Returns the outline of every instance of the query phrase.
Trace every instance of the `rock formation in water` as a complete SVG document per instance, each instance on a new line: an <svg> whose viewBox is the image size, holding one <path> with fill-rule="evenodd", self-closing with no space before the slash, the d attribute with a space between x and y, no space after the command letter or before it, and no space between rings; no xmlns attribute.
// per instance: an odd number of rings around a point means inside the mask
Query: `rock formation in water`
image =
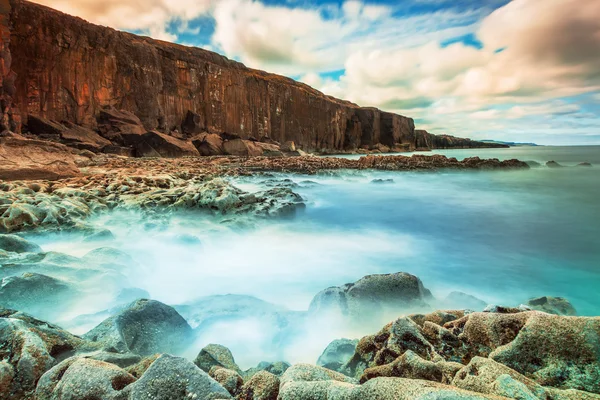
<svg viewBox="0 0 600 400"><path fill-rule="evenodd" d="M23 0L2 0L0 12L3 64L1 70L2 128L19 133L22 116L26 132L78 148L127 155L173 157L218 152L222 154L247 155L279 154L277 149L251 144L247 139L273 145L292 142L304 151L339 152L362 148L380 151L411 151L417 148L488 147L496 145L445 136L417 134L412 118L354 104L328 96L306 85L288 78L252 69L212 52L151 39L91 24L81 19Z"/></svg>

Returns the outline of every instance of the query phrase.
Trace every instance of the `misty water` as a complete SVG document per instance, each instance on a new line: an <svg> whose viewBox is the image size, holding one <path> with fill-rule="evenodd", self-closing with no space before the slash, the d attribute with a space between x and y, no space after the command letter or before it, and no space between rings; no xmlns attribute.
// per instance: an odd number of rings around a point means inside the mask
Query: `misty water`
<svg viewBox="0 0 600 400"><path fill-rule="evenodd" d="M536 295L564 296L571 301L580 315L600 315L600 147L520 147L508 149L482 149L435 151L459 159L475 155L486 158L533 160L543 164L552 159L566 166L562 168L542 167L516 171L456 172L413 172L341 171L310 176L277 174L263 177L231 178L234 184L245 191L257 191L274 184L289 186L306 200L306 209L291 220L238 220L196 213L174 214L159 223L149 223L137 214L111 214L99 216L93 223L111 230L116 238L89 243L74 235L31 236L45 251L56 251L79 257L98 247L115 247L131 255L136 263L126 275L131 285L147 291L152 298L171 305L218 308L230 317L205 322L193 349L196 353L205 343L216 342L230 347L242 367L251 367L261 360L314 361L330 340L340 337L356 337L379 330L380 325L344 330L331 321L306 322L298 312L298 325L291 323L295 311L306 311L314 295L322 289L355 281L366 275L404 271L418 276L437 299L443 299L448 292L458 290L477 296L488 303L517 305ZM55 321L80 334L102 321L107 304L101 296L79 299L78 304ZM272 316L285 311L287 330L281 330L281 321ZM252 296L265 302L246 297L209 297L230 294ZM593 168L573 167L580 162L592 162ZM253 312L264 308L268 318ZM93 317L76 319L83 313Z"/></svg>

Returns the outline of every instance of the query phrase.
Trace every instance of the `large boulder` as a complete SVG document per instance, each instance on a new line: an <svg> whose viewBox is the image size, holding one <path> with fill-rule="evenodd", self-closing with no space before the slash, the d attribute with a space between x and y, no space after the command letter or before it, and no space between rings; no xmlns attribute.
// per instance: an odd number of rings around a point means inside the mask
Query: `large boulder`
<svg viewBox="0 0 600 400"><path fill-rule="evenodd" d="M240 373L241 371L237 364L236 364L233 356L231 352L227 347L217 344L210 344L201 349L201 350L194 361L195 365L196 365L205 372L209 372L214 367L226 368Z"/></svg>
<svg viewBox="0 0 600 400"><path fill-rule="evenodd" d="M192 138L192 143L196 148L201 156L209 156L224 155L225 151L223 145L224 142L221 136L217 134L207 133L203 133Z"/></svg>
<svg viewBox="0 0 600 400"><path fill-rule="evenodd" d="M358 341L359 340L342 339L338 339L331 342L326 348L317 360L317 365L329 369L336 371L339 371L342 366L354 355Z"/></svg>
<svg viewBox="0 0 600 400"><path fill-rule="evenodd" d="M203 120L202 116L190 110L189 109L181 125L181 131L185 136L190 137L202 132L205 130L205 124Z"/></svg>
<svg viewBox="0 0 600 400"><path fill-rule="evenodd" d="M161 355L155 360L137 381L130 386L129 399L133 400L142 399L160 399L185 400L192 399L202 400L231 399L230 393L206 373L189 361L182 358L165 355Z"/></svg>
<svg viewBox="0 0 600 400"><path fill-rule="evenodd" d="M135 377L115 365L101 361L85 358L72 357L60 363L48 371L40 379L35 392L35 399L40 400L70 400L91 399L114 400L127 400L127 386L136 381Z"/></svg>
<svg viewBox="0 0 600 400"><path fill-rule="evenodd" d="M72 154L70 149L62 144L39 140L32 140L16 137L0 137L0 180L35 180L39 179L54 180L72 177L80 175L80 171L76 164L76 157Z"/></svg>
<svg viewBox="0 0 600 400"><path fill-rule="evenodd" d="M54 136L66 145L83 150L89 150L95 152L99 152L106 146L111 145L111 142L90 129L80 126L74 124L69 122L61 123L32 115L28 115L28 128L30 132L38 136L43 137L50 135Z"/></svg>
<svg viewBox="0 0 600 400"><path fill-rule="evenodd" d="M171 136L155 131L151 131L145 133L139 137L136 143L133 144L136 151L136 156L141 157L151 157L174 158L188 156L198 156L200 155L198 151L191 142L181 140Z"/></svg>
<svg viewBox="0 0 600 400"><path fill-rule="evenodd" d="M254 142L252 141L241 139L234 139L232 140L227 140L223 142L223 147L225 154L229 155L245 157L262 156L263 154L263 149Z"/></svg>
<svg viewBox="0 0 600 400"><path fill-rule="evenodd" d="M76 300L77 294L77 290L70 284L64 281L41 274L27 272L20 276L13 276L4 278L0 282L0 302L5 307L16 309L41 317L51 320L62 313L70 304Z"/></svg>
<svg viewBox="0 0 600 400"><path fill-rule="evenodd" d="M10 400L19 400L25 398L31 398L40 377L57 363L60 358L75 351L93 350L93 345L53 325L17 311L0 308L0 361L0 398Z"/></svg>
<svg viewBox="0 0 600 400"><path fill-rule="evenodd" d="M240 391L243 384L243 379L241 375L237 372L233 370L217 366L213 366L209 372L209 375L229 392L232 396L236 396Z"/></svg>
<svg viewBox="0 0 600 400"><path fill-rule="evenodd" d="M43 250L36 244L32 242L26 240L16 235L4 234L0 234L0 249L8 252L23 253L38 253Z"/></svg>
<svg viewBox="0 0 600 400"><path fill-rule="evenodd" d="M131 112L124 110L118 110L112 107L107 107L99 111L97 118L98 129L103 137L118 144L127 146L135 144L139 140L140 136L147 132L139 118Z"/></svg>
<svg viewBox="0 0 600 400"><path fill-rule="evenodd" d="M545 296L541 297L535 298L529 300L526 304L528 306L532 309L552 314L560 315L573 316L577 315L576 310L568 300L562 297L556 297Z"/></svg>
<svg viewBox="0 0 600 400"><path fill-rule="evenodd" d="M434 299L429 290L425 288L419 278L407 273L402 272L393 274L367 275L356 282L337 287L332 287L322 291L313 298L308 311L313 314L326 314L333 313L352 318L360 318L364 320L365 316L375 319L408 311L429 308L427 302Z"/></svg>
<svg viewBox="0 0 600 400"><path fill-rule="evenodd" d="M141 299L130 304L116 315L107 319L83 336L87 340L102 343L105 347L122 352L130 352L142 355L148 355L161 352L176 353L183 351L191 337L192 329L182 317L171 307L157 301Z"/></svg>

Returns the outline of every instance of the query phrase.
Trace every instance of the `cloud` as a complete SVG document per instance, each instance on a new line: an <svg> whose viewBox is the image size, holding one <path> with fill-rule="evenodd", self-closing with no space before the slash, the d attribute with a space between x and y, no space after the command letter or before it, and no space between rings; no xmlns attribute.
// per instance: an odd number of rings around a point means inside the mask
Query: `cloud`
<svg viewBox="0 0 600 400"><path fill-rule="evenodd" d="M124 30L142 32L158 39L173 41L177 39L177 35L168 29L169 24L173 22L180 23L179 30L186 30L188 22L209 12L211 7L211 0L35 0L36 2L59 10L69 14L78 16L94 23Z"/></svg>

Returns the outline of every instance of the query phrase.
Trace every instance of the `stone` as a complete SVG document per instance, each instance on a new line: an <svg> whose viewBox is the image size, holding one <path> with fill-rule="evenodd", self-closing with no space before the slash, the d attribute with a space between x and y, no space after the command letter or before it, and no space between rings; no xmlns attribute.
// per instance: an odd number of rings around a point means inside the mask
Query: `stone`
<svg viewBox="0 0 600 400"><path fill-rule="evenodd" d="M278 145L268 143L258 142L254 142L254 145L261 149L262 151L262 155L268 157L280 157L284 156L284 154Z"/></svg>
<svg viewBox="0 0 600 400"><path fill-rule="evenodd" d="M369 275L362 278L356 282L337 287L329 288L317 294L313 299L309 307L309 312L313 314L321 314L334 313L353 318L369 316L376 318L382 315L415 309L429 308L427 301L433 300L431 293L423 285L419 278L410 274L401 272L393 274Z"/></svg>
<svg viewBox="0 0 600 400"><path fill-rule="evenodd" d="M192 138L192 143L196 148L201 156L209 156L224 155L225 151L223 145L224 142L221 136L217 134L204 133L199 135Z"/></svg>
<svg viewBox="0 0 600 400"><path fill-rule="evenodd" d="M125 110L118 110L112 107L105 107L99 109L96 117L98 129L101 136L120 145L130 146L138 142L143 134L147 132L140 119L132 112Z"/></svg>
<svg viewBox="0 0 600 400"><path fill-rule="evenodd" d="M157 157L172 158L190 156L197 156L201 155L191 142L181 140L156 131L150 131L140 136L134 145L137 157Z"/></svg>
<svg viewBox="0 0 600 400"><path fill-rule="evenodd" d="M344 364L349 361L354 354L359 340L342 339L338 339L331 342L326 348L317 360L317 365L329 369L336 371L339 371Z"/></svg>
<svg viewBox="0 0 600 400"><path fill-rule="evenodd" d="M75 162L77 158L70 152L69 148L61 144L39 140L34 140L11 137L2 137L0 140L0 180L32 180L39 179L54 180L74 177L80 175L80 171Z"/></svg>
<svg viewBox="0 0 600 400"><path fill-rule="evenodd" d="M139 379L129 387L130 391L129 399L166 399L181 400L194 399L201 400L232 399L230 393L206 373L189 361L179 357L163 354L158 357L147 369Z"/></svg>
<svg viewBox="0 0 600 400"><path fill-rule="evenodd" d="M563 167L562 165L555 161L548 161L547 163L546 161L546 166L550 168L559 168Z"/></svg>
<svg viewBox="0 0 600 400"><path fill-rule="evenodd" d="M209 371L209 375L229 392L232 396L236 396L240 391L243 384L243 379L241 375L237 372L233 370L217 366L213 366Z"/></svg>
<svg viewBox="0 0 600 400"><path fill-rule="evenodd" d="M277 400L279 392L280 381L278 377L271 373L264 371L259 371L243 384L237 397L238 400Z"/></svg>
<svg viewBox="0 0 600 400"><path fill-rule="evenodd" d="M34 243L20 237L16 235L4 234L0 234L0 249L4 250L8 252L23 253L37 253L42 252L41 247Z"/></svg>
<svg viewBox="0 0 600 400"><path fill-rule="evenodd" d="M59 359L75 351L91 350L93 347L80 338L69 333L56 326L17 311L0 308L0 360L4 360L0 364L0 379L3 383L0 387L0 398L10 400L17 400L25 398L32 398L38 381L42 375L56 364Z"/></svg>
<svg viewBox="0 0 600 400"><path fill-rule="evenodd" d="M577 164L577 167L592 167L593 165L591 163L587 162L582 162Z"/></svg>
<svg viewBox="0 0 600 400"><path fill-rule="evenodd" d="M71 400L88 399L121 400L127 399L127 386L136 381L135 377L113 364L86 358L72 357L62 362L51 369L40 378L35 393L35 398L39 400Z"/></svg>
<svg viewBox="0 0 600 400"><path fill-rule="evenodd" d="M280 146L280 150L283 152L295 152L297 149L294 141L286 141Z"/></svg>
<svg viewBox="0 0 600 400"><path fill-rule="evenodd" d="M190 110L188 110L186 115L181 125L181 131L185 136L190 137L194 136L199 133L203 132L205 129L205 124L202 117L198 114Z"/></svg>
<svg viewBox="0 0 600 400"><path fill-rule="evenodd" d="M220 367L225 368L241 373L240 369L237 365L231 352L227 347L217 344L210 344L201 349L201 350L194 361L194 364L204 371L209 372L214 367Z"/></svg>
<svg viewBox="0 0 600 400"><path fill-rule="evenodd" d="M75 301L78 295L77 291L71 284L52 277L40 274L27 272L20 276L14 276L3 278L0 282L0 297L2 305L9 308L16 309L41 317L48 319L52 319L59 315Z"/></svg>
<svg viewBox="0 0 600 400"><path fill-rule="evenodd" d="M223 142L223 147L225 154L229 155L245 157L263 156L263 149L253 142L248 140L238 139L234 139L232 140L227 140Z"/></svg>
<svg viewBox="0 0 600 400"><path fill-rule="evenodd" d="M578 314L575 309L570 302L566 299L562 297L554 297L544 296L542 297L534 298L527 301L527 305L532 309L558 315L574 316Z"/></svg>
<svg viewBox="0 0 600 400"><path fill-rule="evenodd" d="M182 317L171 307L157 301L141 299L130 304L116 315L107 319L82 337L88 340L101 343L107 348L123 352L131 352L143 356L162 352L177 353L183 350L191 339L192 329Z"/></svg>
<svg viewBox="0 0 600 400"><path fill-rule="evenodd" d="M98 153L107 145L111 145L110 141L102 137L92 130L75 124L70 122L60 123L37 116L29 114L27 123L28 129L32 133L41 137L54 136L59 139L62 143L81 150L87 150Z"/></svg>

